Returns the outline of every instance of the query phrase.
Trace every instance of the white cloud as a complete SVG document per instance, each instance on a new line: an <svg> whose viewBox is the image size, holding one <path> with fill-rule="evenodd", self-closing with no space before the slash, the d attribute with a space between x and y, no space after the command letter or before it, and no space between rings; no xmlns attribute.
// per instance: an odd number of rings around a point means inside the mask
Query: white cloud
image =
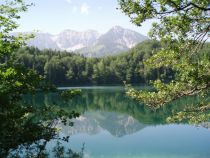
<svg viewBox="0 0 210 158"><path fill-rule="evenodd" d="M85 3L83 3L80 8L81 15L82 14L89 14L89 11L90 7Z"/></svg>

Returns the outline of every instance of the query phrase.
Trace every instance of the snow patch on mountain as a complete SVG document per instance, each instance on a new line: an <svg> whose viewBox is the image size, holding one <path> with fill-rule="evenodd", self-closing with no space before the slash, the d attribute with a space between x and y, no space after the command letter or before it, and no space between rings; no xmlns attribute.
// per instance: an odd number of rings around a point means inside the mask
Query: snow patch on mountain
<svg viewBox="0 0 210 158"><path fill-rule="evenodd" d="M34 46L39 48L40 49L46 49L65 50L70 52L74 51L75 53L79 53L85 56L93 57L97 57L119 53L119 52L128 50L128 49L133 47L137 44L143 41L148 39L147 37L140 34L140 33L127 29L125 29L119 26L114 26L116 27L111 28L107 33L101 34L94 30L89 30L82 32L80 32L72 30L65 30L57 35L53 35L48 33L39 33L35 34L35 38L28 41L27 44L30 46Z"/></svg>

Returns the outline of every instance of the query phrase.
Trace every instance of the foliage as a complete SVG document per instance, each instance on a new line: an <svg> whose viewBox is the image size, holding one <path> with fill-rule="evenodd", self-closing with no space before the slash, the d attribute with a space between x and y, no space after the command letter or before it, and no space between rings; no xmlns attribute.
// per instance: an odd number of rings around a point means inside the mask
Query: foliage
<svg viewBox="0 0 210 158"><path fill-rule="evenodd" d="M33 4L25 4L23 0L14 1L12 0L2 0L1 2L0 11L1 15L0 13L0 58L2 58L4 54L6 56L13 52L14 50L25 44L25 40L31 37L31 35L26 35L14 36L9 33L14 30L18 27L17 20L20 19L20 12L22 12L27 11L28 7L32 5Z"/></svg>
<svg viewBox="0 0 210 158"><path fill-rule="evenodd" d="M145 83L152 79L156 79L158 76L158 71L164 71L170 76L172 75L170 70L163 69L157 70L146 69L144 66L143 61L151 55L153 51L157 51L161 46L159 42L155 41L146 41L141 43L134 48L128 51L118 55L114 56L109 56L101 58L87 58L71 53L49 50L40 50L36 48L20 48L18 51L14 52L13 57L16 63L23 63L26 67L34 69L42 75L45 75L46 79L57 85L61 86L68 85L74 85L110 84L122 84L124 80L130 83Z"/></svg>
<svg viewBox="0 0 210 158"><path fill-rule="evenodd" d="M138 91L132 88L129 89L127 93L131 97L144 102L154 109L156 109L168 103L183 97L185 96L198 95L203 95L208 93L210 88L210 66L209 49L204 55L201 51L201 49L208 38L207 35L210 29L209 20L207 13L210 9L208 0L199 1L197 0L184 0L186 1L178 0L177 1L171 0L139 0L135 1L131 0L119 0L120 8L124 13L130 17L132 22L137 25L140 26L145 20L155 18L159 19L159 22L153 23L153 26L149 34L153 39L159 39L163 47L160 51L154 53L152 57L148 59L145 63L149 68L171 68L175 74L175 78L168 83L164 82L161 78L152 82L155 90L150 92L146 91ZM210 120L209 114L210 106L207 100L208 96L206 95L203 100L199 103L197 108L193 108L189 107L183 111L177 114L174 114L174 120L183 120L187 119L194 123Z"/></svg>
<svg viewBox="0 0 210 158"><path fill-rule="evenodd" d="M156 41L149 40L141 43L127 52L124 52L118 55L113 56L109 56L101 58L86 58L82 56L75 54L61 51L45 50L40 50L36 48L30 47L21 48L13 53L13 58L16 63L22 64L29 68L36 70L40 75L44 76L50 82L58 86L94 85L121 84L125 81L132 84L147 84L150 80L154 80L160 78L164 79L164 82L168 82L174 78L174 73L170 68L166 68L162 67L153 69L145 66L145 60L149 58L154 53L161 49L161 43ZM210 44L206 44L202 51L202 56L209 56Z"/></svg>
<svg viewBox="0 0 210 158"><path fill-rule="evenodd" d="M65 123L67 119L77 117L79 113L73 112L67 112L56 106L43 106L38 108L34 105L26 104L22 102L23 96L27 94L33 94L39 90L51 90L52 87L46 86L45 83L44 78L35 71L27 68L21 64L15 63L11 55L16 50L25 45L25 41L32 36L30 35L25 35L15 36L10 33L18 27L17 21L20 17L20 13L26 11L31 4L28 5L21 0L2 0L0 8L0 136L0 157L23 157L23 151L33 151L36 153L30 153L35 157L39 157L44 155L43 151L48 141L52 139L60 139L57 134L57 130L56 126L59 121ZM43 117L38 117L41 113Z"/></svg>
<svg viewBox="0 0 210 158"><path fill-rule="evenodd" d="M54 156L56 158L82 158L84 154L83 151L84 153L84 143L83 146L81 150L82 151L78 153L73 151L70 149L66 152L64 147L62 146L60 142L57 142L57 145L54 147L53 152L55 153Z"/></svg>
<svg viewBox="0 0 210 158"><path fill-rule="evenodd" d="M63 98L66 102L67 101L71 99L76 96L81 95L81 91L82 93L81 89L68 89L70 90L66 90L62 91L60 95L62 99Z"/></svg>

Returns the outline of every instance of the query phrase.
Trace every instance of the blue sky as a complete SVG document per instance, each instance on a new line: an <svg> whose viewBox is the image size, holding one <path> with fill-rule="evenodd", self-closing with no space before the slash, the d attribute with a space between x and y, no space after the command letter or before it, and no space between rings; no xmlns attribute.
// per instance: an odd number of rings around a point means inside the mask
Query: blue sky
<svg viewBox="0 0 210 158"><path fill-rule="evenodd" d="M48 32L54 34L56 34L66 29L70 29L80 31L91 29L98 30L101 34L107 31L112 27L117 25L134 30L143 34L146 35L151 26L151 21L144 23L142 27L137 27L131 23L129 18L122 13L121 11L116 9L118 6L117 0L26 0L26 2L32 2L36 5L29 8L28 12L22 14L22 18L19 22L20 26L18 30L23 32L28 31L39 30L44 32Z"/></svg>

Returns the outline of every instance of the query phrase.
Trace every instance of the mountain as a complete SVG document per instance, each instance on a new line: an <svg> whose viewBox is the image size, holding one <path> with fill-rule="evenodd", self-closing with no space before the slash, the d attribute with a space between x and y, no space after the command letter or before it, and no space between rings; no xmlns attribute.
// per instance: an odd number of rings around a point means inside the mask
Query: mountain
<svg viewBox="0 0 210 158"><path fill-rule="evenodd" d="M98 39L100 35L97 31L91 30L90 30L83 32L79 32L71 30L65 30L59 34L55 36L54 36L53 40L56 42L60 49L69 51L73 51L78 50L85 47L88 47L94 44L97 39Z"/></svg>
<svg viewBox="0 0 210 158"><path fill-rule="evenodd" d="M52 35L48 33L37 33L35 38L31 40L30 40L27 42L28 46L32 46L36 47L40 49L54 49L58 50L60 49L55 40L53 40L53 35Z"/></svg>
<svg viewBox="0 0 210 158"><path fill-rule="evenodd" d="M72 30L66 30L56 35L52 35L48 33L37 33L35 38L27 42L28 45L37 47L40 49L51 49L60 50L73 51L73 52L81 54L88 57L100 57L104 56L117 54L117 53L128 50L130 48L134 47L136 44L148 39L146 36L144 36L137 32L127 29L125 29L119 26L112 27L109 31L104 34L99 34L97 31L93 30L89 30L82 32L80 32Z"/></svg>
<svg viewBox="0 0 210 158"><path fill-rule="evenodd" d="M116 27L111 28L108 32L100 36L94 45L90 47L80 50L81 54L91 57L99 57L109 55L113 55L123 51L129 50L127 49L134 47L136 44L148 39L146 36L141 35L141 34L131 30L127 29L125 29L119 26L114 26Z"/></svg>

